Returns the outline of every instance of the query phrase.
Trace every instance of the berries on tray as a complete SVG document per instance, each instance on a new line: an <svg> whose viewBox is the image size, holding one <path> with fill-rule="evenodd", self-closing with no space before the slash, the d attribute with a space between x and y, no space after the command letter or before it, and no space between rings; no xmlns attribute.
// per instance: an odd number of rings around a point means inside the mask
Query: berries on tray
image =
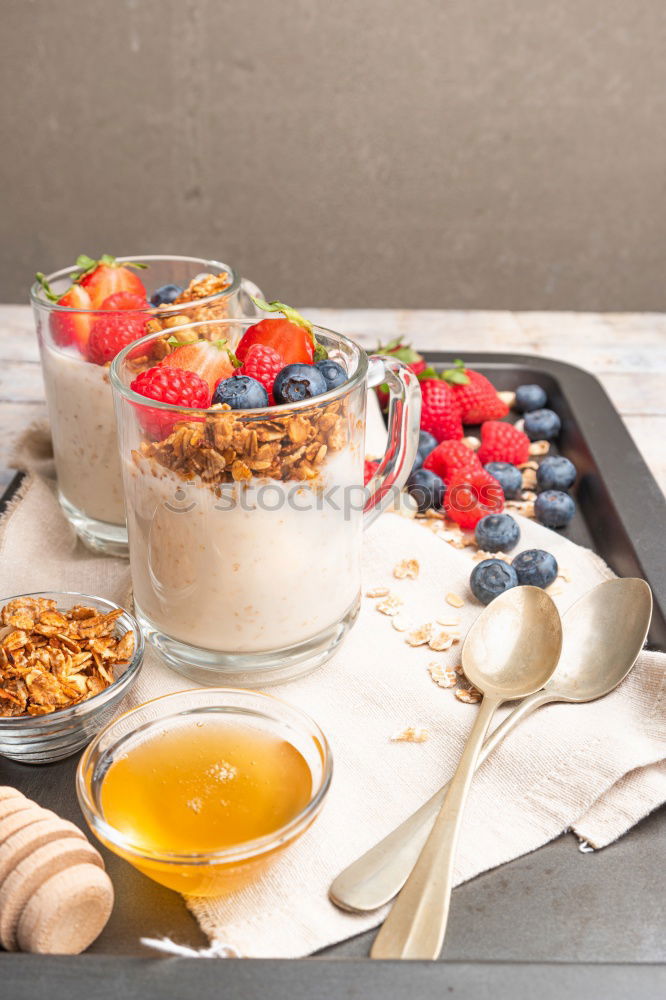
<svg viewBox="0 0 666 1000"><path fill-rule="evenodd" d="M454 362L454 367L441 373L441 378L450 384L458 403L463 424L480 424L487 420L497 420L506 416L509 411L507 404L499 397L496 390L492 384L484 375L471 369L465 368L464 363L459 359Z"/></svg>
<svg viewBox="0 0 666 1000"><path fill-rule="evenodd" d="M525 413L543 408L547 402L547 397L546 393L542 387L536 384L526 384L518 387L515 394L515 407L518 412Z"/></svg>
<svg viewBox="0 0 666 1000"><path fill-rule="evenodd" d="M512 565L517 575L519 584L545 588L554 582L558 574L558 565L554 556L550 553L540 549L530 549L522 552L513 558Z"/></svg>
<svg viewBox="0 0 666 1000"><path fill-rule="evenodd" d="M142 298L146 302L146 290L140 278L134 269L142 268L146 265L131 262L119 263L113 255L104 254L98 261L83 254L79 256L76 263L77 271L72 280L88 292L94 309L104 308L102 304L110 295L121 291L130 292Z"/></svg>
<svg viewBox="0 0 666 1000"><path fill-rule="evenodd" d="M524 426L525 432L531 441L540 440L552 440L556 438L561 428L561 422L559 416L553 411L549 409L538 409L525 414L524 421Z"/></svg>
<svg viewBox="0 0 666 1000"><path fill-rule="evenodd" d="M307 364L290 364L281 369L275 380L273 390L276 403L281 404L294 403L323 394L328 391L326 381L323 375L316 366Z"/></svg>
<svg viewBox="0 0 666 1000"><path fill-rule="evenodd" d="M460 440L449 440L442 442L427 455L423 463L423 467L433 471L447 483L451 480L452 476L461 469L470 468L480 468L480 463L475 452Z"/></svg>
<svg viewBox="0 0 666 1000"><path fill-rule="evenodd" d="M575 504L570 495L564 492L555 490L545 490L537 495L534 505L535 517L544 526L552 528L562 528L567 526L572 519L575 512Z"/></svg>
<svg viewBox="0 0 666 1000"><path fill-rule="evenodd" d="M112 361L119 352L129 344L143 336L145 331L147 315L136 312L126 312L121 309L117 312L110 312L106 315L100 315L94 321L91 328L86 353L87 360L98 365L104 365Z"/></svg>
<svg viewBox="0 0 666 1000"><path fill-rule="evenodd" d="M419 439L417 449L423 460L434 450L438 443L436 438L428 432L424 430L419 430Z"/></svg>
<svg viewBox="0 0 666 1000"><path fill-rule="evenodd" d="M195 372L207 383L210 397L221 379L225 379L234 374L235 369L225 340L216 341L198 341L178 347L165 357L161 364L173 368Z"/></svg>
<svg viewBox="0 0 666 1000"><path fill-rule="evenodd" d="M315 367L319 369L325 380L329 391L343 385L347 380L347 374L344 368L337 362L331 359L325 359L315 363Z"/></svg>
<svg viewBox="0 0 666 1000"><path fill-rule="evenodd" d="M422 513L429 509L440 509L444 500L445 492L445 487L442 479L430 470L422 468L411 473L407 481L407 491L417 504L418 511Z"/></svg>
<svg viewBox="0 0 666 1000"><path fill-rule="evenodd" d="M499 421L486 421L481 428L481 446L477 453L480 462L484 465L494 461L506 462L513 465L519 465L528 461L530 441L527 435L510 424Z"/></svg>
<svg viewBox="0 0 666 1000"><path fill-rule="evenodd" d="M504 493L505 499L514 499L520 497L523 486L522 472L515 466L507 462L489 462L484 467L488 473L494 477L500 484Z"/></svg>
<svg viewBox="0 0 666 1000"><path fill-rule="evenodd" d="M151 304L156 306L172 304L182 293L183 289L175 283L170 283L162 286L155 290L150 299Z"/></svg>
<svg viewBox="0 0 666 1000"><path fill-rule="evenodd" d="M261 382L247 375L234 375L219 382L212 397L212 404L226 404L233 410L265 408L270 404L267 390Z"/></svg>
<svg viewBox="0 0 666 1000"><path fill-rule="evenodd" d="M473 594L482 604L487 605L495 598L506 591L518 585L518 579L514 567L499 559L488 559L480 562L474 567L470 579L470 586Z"/></svg>
<svg viewBox="0 0 666 1000"><path fill-rule="evenodd" d="M399 337L385 345L379 344L372 353L394 357L407 365L414 374L419 375L425 370L426 364L422 355L416 351L408 344L403 343ZM382 409L387 408L389 397L388 384L381 384L376 390L378 400Z"/></svg>
<svg viewBox="0 0 666 1000"><path fill-rule="evenodd" d="M273 387L276 376L285 366L283 358L272 347L255 343L248 351L243 364L236 374L247 375L261 383L267 391L270 406L274 404Z"/></svg>
<svg viewBox="0 0 666 1000"><path fill-rule="evenodd" d="M298 363L312 364L315 359L315 350L318 346L315 339L312 324L303 317L295 310L279 302L267 303L257 299L253 299L256 305L264 311L274 312L278 311L283 313L284 317L263 319L249 327L245 332L236 348L236 357L243 362L251 346L258 344L272 347L282 358L285 365Z"/></svg>
<svg viewBox="0 0 666 1000"><path fill-rule="evenodd" d="M487 515L479 520L475 529L475 540L480 549L489 552L507 552L515 548L520 538L520 527L513 517L505 513Z"/></svg>
<svg viewBox="0 0 666 1000"><path fill-rule="evenodd" d="M546 490L567 491L574 483L576 476L576 468L570 460L563 456L546 456L540 464L536 472L537 490L541 492Z"/></svg>
<svg viewBox="0 0 666 1000"><path fill-rule="evenodd" d="M131 389L141 395L160 402L189 407L205 409L210 405L210 392L207 382L197 373L182 369L174 368L159 364L139 374L130 384ZM139 418L146 433L156 439L162 439L168 436L177 422L183 418L180 414L163 410L141 407L138 411Z"/></svg>
<svg viewBox="0 0 666 1000"><path fill-rule="evenodd" d="M430 433L439 441L458 439L463 439L463 430L459 407L451 387L439 378L429 378L421 380L422 405L421 418L421 429Z"/></svg>
<svg viewBox="0 0 666 1000"><path fill-rule="evenodd" d="M366 459L364 463L364 485L367 485L369 481L373 478L379 466L379 461L370 460Z"/></svg>
<svg viewBox="0 0 666 1000"><path fill-rule="evenodd" d="M480 520L488 514L501 513L503 509L503 494L499 483L480 466L476 468L460 468L452 477L448 484L444 503L447 516L459 524L462 529L473 529Z"/></svg>

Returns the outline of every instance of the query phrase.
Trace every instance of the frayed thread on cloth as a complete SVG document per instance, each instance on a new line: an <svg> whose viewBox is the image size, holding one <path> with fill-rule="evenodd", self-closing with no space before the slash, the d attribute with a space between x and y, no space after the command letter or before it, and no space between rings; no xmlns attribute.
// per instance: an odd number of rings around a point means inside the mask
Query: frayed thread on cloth
<svg viewBox="0 0 666 1000"><path fill-rule="evenodd" d="M193 958L241 958L241 955L234 946L220 942L213 942L208 948L196 949L178 944L167 937L158 939L148 938L140 938L140 944L166 955Z"/></svg>

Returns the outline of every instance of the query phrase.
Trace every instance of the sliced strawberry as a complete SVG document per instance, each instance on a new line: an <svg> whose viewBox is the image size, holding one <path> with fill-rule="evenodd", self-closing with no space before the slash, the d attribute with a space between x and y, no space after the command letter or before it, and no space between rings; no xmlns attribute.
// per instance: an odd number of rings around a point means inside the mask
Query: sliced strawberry
<svg viewBox="0 0 666 1000"><path fill-rule="evenodd" d="M75 346L85 354L94 317L88 312L71 313L61 312L54 310L50 316L50 326L53 340L60 347ZM90 310L93 306L86 290L78 286L74 285L60 297L56 299L58 305L71 309ZM44 278L42 282L48 297L55 299L55 296L51 293Z"/></svg>
<svg viewBox="0 0 666 1000"><path fill-rule="evenodd" d="M456 522L464 529L473 529L480 519L489 514L501 513L504 505L504 496L500 484L483 467L459 469L451 479L448 485L444 501L447 517Z"/></svg>
<svg viewBox="0 0 666 1000"><path fill-rule="evenodd" d="M226 341L200 341L178 347L161 362L162 366L195 372L207 383L212 397L217 384L221 379L230 377L236 372Z"/></svg>
<svg viewBox="0 0 666 1000"><path fill-rule="evenodd" d="M112 294L123 291L130 292L141 297L145 301L147 297L146 289L138 275L130 268L140 268L146 266L139 263L130 263L122 264L117 262L115 257L105 254L99 260L95 260L85 255L81 255L77 260L77 266L78 270L74 278L74 283L84 288L90 296L94 309L102 308L102 302Z"/></svg>

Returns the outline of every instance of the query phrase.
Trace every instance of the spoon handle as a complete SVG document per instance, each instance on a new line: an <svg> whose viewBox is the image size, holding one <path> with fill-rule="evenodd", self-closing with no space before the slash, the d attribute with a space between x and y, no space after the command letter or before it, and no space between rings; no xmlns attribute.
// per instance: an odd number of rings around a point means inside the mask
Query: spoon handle
<svg viewBox="0 0 666 1000"><path fill-rule="evenodd" d="M403 887L419 856L434 821L447 793L448 785L444 785L428 800L396 828L340 873L331 884L329 895L332 901L341 908L355 912L367 912L375 910L389 902ZM477 766L483 763L504 738L525 718L542 705L552 700L546 692L540 691L523 699L485 741L480 752Z"/></svg>
<svg viewBox="0 0 666 1000"><path fill-rule="evenodd" d="M450 783L445 800L433 828L413 870L374 942L370 954L373 959L436 959L440 954L447 924L453 880L454 863L458 838L466 800L486 732L501 699L485 696L457 769Z"/></svg>

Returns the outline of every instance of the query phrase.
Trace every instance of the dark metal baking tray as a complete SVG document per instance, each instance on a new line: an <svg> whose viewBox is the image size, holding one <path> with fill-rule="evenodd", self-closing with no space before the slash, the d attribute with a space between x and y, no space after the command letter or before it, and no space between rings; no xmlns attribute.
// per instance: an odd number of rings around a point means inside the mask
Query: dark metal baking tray
<svg viewBox="0 0 666 1000"><path fill-rule="evenodd" d="M89 1000L115 1000L225 997L234 1000L264 997L273 1000L318 1000L353 997L388 1000L408 995L426 1000L448 994L514 1000L531 997L586 997L664 996L666 989L666 951L663 910L666 864L665 810L660 810L601 853L581 854L573 837L565 836L533 853L475 879L456 890L443 961L436 963L372 963L365 959L374 931L351 939L308 959L295 961L203 960L154 957L139 944L140 937L169 935L182 944L205 946L206 940L179 896L145 878L102 847L116 891L116 906L106 930L85 955L72 958L0 954L0 997L10 1000ZM565 534L597 551L619 575L642 575L652 587L656 604L649 644L666 649L666 564L663 553L666 530L666 501L602 387L592 375L562 362L532 356L466 353L466 363L488 375L499 389L513 389L523 382L541 383L563 423L558 450L575 461L579 474L575 489L579 512ZM14 784L34 799L85 828L74 793L76 758L39 768L0 759L0 783ZM449 363L451 354L429 353L429 360L438 367ZM17 488L17 478L0 501L2 507Z"/></svg>

